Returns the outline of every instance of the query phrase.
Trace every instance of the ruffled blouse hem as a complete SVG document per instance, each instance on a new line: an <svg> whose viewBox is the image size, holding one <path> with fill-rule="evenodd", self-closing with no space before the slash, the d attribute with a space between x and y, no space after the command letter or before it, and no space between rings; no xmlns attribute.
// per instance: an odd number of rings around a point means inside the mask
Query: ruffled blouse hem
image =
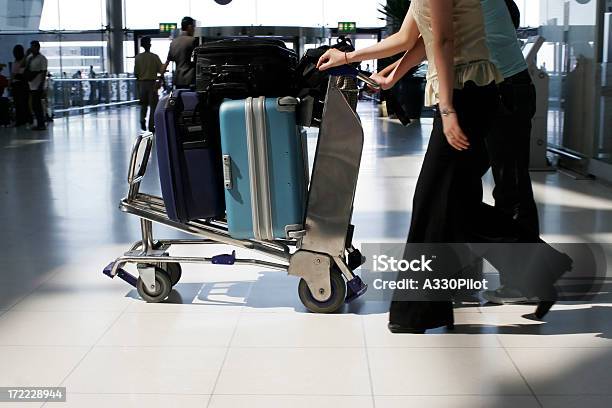
<svg viewBox="0 0 612 408"><path fill-rule="evenodd" d="M493 82L500 83L504 80L503 76L493 63L487 60L483 60L455 67L455 78L454 89L463 89L465 83L472 81L479 86L485 86ZM425 106L434 106L439 103L439 83L437 73L436 75L427 78L427 82L425 90Z"/></svg>

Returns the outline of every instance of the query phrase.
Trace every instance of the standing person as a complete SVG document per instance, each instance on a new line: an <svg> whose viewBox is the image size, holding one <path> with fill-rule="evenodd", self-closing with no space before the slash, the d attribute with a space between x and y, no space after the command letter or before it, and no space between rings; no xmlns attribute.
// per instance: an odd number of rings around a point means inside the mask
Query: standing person
<svg viewBox="0 0 612 408"><path fill-rule="evenodd" d="M162 67L162 75L167 69L171 61L176 63L176 69L173 83L176 89L188 89L195 84L195 63L192 59L192 54L196 46L196 41L194 37L195 27L195 20L189 16L182 18L181 27L181 34L171 42L169 51L166 63Z"/></svg>
<svg viewBox="0 0 612 408"><path fill-rule="evenodd" d="M141 39L141 45L146 51L138 54L135 59L135 68L134 73L137 78L141 109L140 118L141 129L146 132L147 128L146 123L147 113L150 107L148 130L154 133L154 115L158 100L158 91L160 83L157 79L162 67L162 63L158 55L150 52L151 46L151 38L146 36Z"/></svg>
<svg viewBox="0 0 612 408"><path fill-rule="evenodd" d="M25 51L23 45L16 45L13 49L14 62L13 63L11 73L11 91L15 108L15 126L19 127L28 123L32 123L32 115L30 110L29 95L29 88L28 83L25 77L26 62Z"/></svg>
<svg viewBox="0 0 612 408"><path fill-rule="evenodd" d="M2 73L3 69L7 65L0 63L0 126L6 127L10 124L9 109L9 103L8 98L6 98L4 94L6 89L9 87L9 81Z"/></svg>
<svg viewBox="0 0 612 408"><path fill-rule="evenodd" d="M46 122L42 104L42 100L47 69L48 65L46 57L40 53L40 43L35 40L30 43L31 47L31 54L27 57L26 66L26 78L27 76L30 91L32 107L36 118L37 123L33 130L46 130Z"/></svg>
<svg viewBox="0 0 612 408"><path fill-rule="evenodd" d="M70 77L75 80L72 88L74 93L72 94L75 96L72 100L73 106L83 106L83 84L81 80L82 78L82 71L78 70Z"/></svg>
<svg viewBox="0 0 612 408"><path fill-rule="evenodd" d="M318 63L319 68L324 69L352 62L390 56L398 52L424 47L429 63L425 99L427 105L436 107L433 129L414 195L412 218L407 245L415 243L526 242L544 244L534 232L523 229L518 222L482 202L482 177L488 166L488 155L485 144L485 139L490 130L490 122L497 110L499 95L495 84L504 79L491 61L485 38L483 15L479 0L413 0L400 32L371 47L353 52L343 53L337 50L328 50ZM445 326L452 326L454 322L452 301L436 301L427 293L427 301L394 301L391 305L389 317L389 330L395 333L423 333L429 329ZM540 319L548 312L556 300L553 284L571 265L571 260L548 246L535 244L531 249L540 261L537 265L546 277L530 288L542 298L535 312ZM485 258L496 266L499 260L485 253ZM517 259L517 271L521 270L521 259Z"/></svg>
<svg viewBox="0 0 612 408"><path fill-rule="evenodd" d="M89 79L92 79L92 81L89 81L90 86L89 105L93 105L98 102L97 101L97 84L95 80L97 76L95 71L93 65L90 65L89 73L88 75Z"/></svg>

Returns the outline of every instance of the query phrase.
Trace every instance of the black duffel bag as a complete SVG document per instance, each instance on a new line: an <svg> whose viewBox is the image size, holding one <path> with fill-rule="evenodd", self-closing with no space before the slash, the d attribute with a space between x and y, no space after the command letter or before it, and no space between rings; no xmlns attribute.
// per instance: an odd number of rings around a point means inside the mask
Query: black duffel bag
<svg viewBox="0 0 612 408"><path fill-rule="evenodd" d="M337 43L330 47L326 45L313 49L308 50L302 57L296 69L297 97L302 100L302 104L300 105L299 118L300 125L308 127L318 127L321 122L325 98L326 98L329 76L329 72L325 71L320 71L316 66L321 56L329 49L334 48L344 52L350 52L355 50L354 46L349 38L340 38ZM356 82L353 78L340 77L338 86L354 109L356 105L358 92ZM359 64L352 64L356 67Z"/></svg>
<svg viewBox="0 0 612 408"><path fill-rule="evenodd" d="M287 96L295 94L295 70L297 63L297 54L292 50L288 49L283 41L269 38L247 37L241 37L206 43L194 50L196 62L196 91L204 93L222 95L229 98L245 98L251 96Z"/></svg>

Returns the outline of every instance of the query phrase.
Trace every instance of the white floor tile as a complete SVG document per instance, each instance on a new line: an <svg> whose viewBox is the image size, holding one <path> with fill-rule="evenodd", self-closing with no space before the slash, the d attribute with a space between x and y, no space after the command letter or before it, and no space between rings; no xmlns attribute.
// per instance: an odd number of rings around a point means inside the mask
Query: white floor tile
<svg viewBox="0 0 612 408"><path fill-rule="evenodd" d="M322 408L373 408L373 402L371 396L283 396L275 395L271 396L267 395L250 395L246 396L226 395L213 395L210 403L209 408L233 408L237 407L260 408L285 408L289 407L296 408L309 408L313 407Z"/></svg>
<svg viewBox="0 0 612 408"><path fill-rule="evenodd" d="M58 386L88 351L89 347L44 347L0 346L0 361L2 361L2 369L0 369L0 385L9 387L14 386L18 387L33 386ZM4 404L0 405L4 408Z"/></svg>
<svg viewBox="0 0 612 408"><path fill-rule="evenodd" d="M158 347L153 348L95 347L64 383L68 390L79 393L112 393L147 394L151 393L170 394L210 394L222 363L226 350L219 348L180 348Z"/></svg>
<svg viewBox="0 0 612 408"><path fill-rule="evenodd" d="M388 315L367 315L363 317L367 347L414 347L429 348L442 347L446 348L451 347L501 347L501 346L495 334L465 334L460 332L460 330L449 330L444 328L428 331L426 335L394 334L389 331L387 327L388 321ZM457 323L464 321L465 317L457 314L455 316ZM474 318L478 318L481 314L476 314Z"/></svg>
<svg viewBox="0 0 612 408"><path fill-rule="evenodd" d="M119 316L121 312L24 312L10 311L0 316L0 345L17 345L74 346L92 346L110 326L115 319Z"/></svg>
<svg viewBox="0 0 612 408"><path fill-rule="evenodd" d="M503 349L495 348L440 348L436 349L396 348L370 348L368 352L375 395L530 395L529 390Z"/></svg>
<svg viewBox="0 0 612 408"><path fill-rule="evenodd" d="M9 310L35 290L38 285L32 282L23 281L21 282L0 282L0 310Z"/></svg>
<svg viewBox="0 0 612 408"><path fill-rule="evenodd" d="M239 315L234 313L228 315L216 313L203 314L193 313L124 313L112 326L97 345L110 346L159 346L178 347L185 346L208 347L227 347L237 324Z"/></svg>
<svg viewBox="0 0 612 408"><path fill-rule="evenodd" d="M370 395L370 386L365 351L357 348L239 348L230 350L214 393L218 394L297 395Z"/></svg>
<svg viewBox="0 0 612 408"><path fill-rule="evenodd" d="M608 348L512 348L507 350L518 368L534 391L536 395L587 395L591 394L606 395L612 395L610 378L612 363L612 349Z"/></svg>
<svg viewBox="0 0 612 408"><path fill-rule="evenodd" d="M62 404L62 408L79 408L83 407L92 408L106 408L110 407L117 408L140 408L144 407L151 408L166 408L170 407L183 408L205 408L209 399L209 395L179 395L149 394L77 394L68 392L66 404ZM57 404L47 404L48 408L52 408Z"/></svg>
<svg viewBox="0 0 612 408"><path fill-rule="evenodd" d="M282 272L262 272L253 284L246 303L245 312L249 313L253 312L258 313L266 312L279 313L292 313L296 312L307 313L307 309L303 305L299 299L298 294L298 289L299 279Z"/></svg>
<svg viewBox="0 0 612 408"><path fill-rule="evenodd" d="M232 347L364 347L362 324L360 316L339 314L333 315L301 314L297 313L292 314L248 313L241 317L235 336L232 342Z"/></svg>
<svg viewBox="0 0 612 408"><path fill-rule="evenodd" d="M43 311L120 311L125 309L130 303L130 299L125 297L126 288L120 286L109 280L108 282L104 281L93 283L76 281L69 283L46 282L29 295L14 306L11 310L20 311L32 311L36 312Z"/></svg>

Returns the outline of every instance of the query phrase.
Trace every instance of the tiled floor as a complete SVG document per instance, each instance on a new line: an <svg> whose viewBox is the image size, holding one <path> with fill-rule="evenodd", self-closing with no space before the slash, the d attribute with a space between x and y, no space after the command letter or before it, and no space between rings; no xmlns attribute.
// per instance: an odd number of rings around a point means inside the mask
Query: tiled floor
<svg viewBox="0 0 612 408"><path fill-rule="evenodd" d="M297 297L297 280L280 273L251 267L184 266L183 278L166 304L146 304L123 281L112 281L100 274L103 267L139 237L138 219L118 212L117 203L125 193L127 161L137 123L137 110L126 109L55 121L50 132L35 133L24 130L0 129L0 245L4 261L0 274L0 386L67 386L69 407L303 407L393 408L410 406L430 408L549 407L612 407L612 301L608 292L589 304L561 304L555 307L544 324L523 318L532 307L467 305L456 308L456 331L438 330L424 336L390 334L386 329L386 304L360 301L345 307L341 315L316 315L307 313ZM378 119L367 104L360 109L367 137L354 214L358 242L394 242L406 239L412 195L431 124L426 119L405 129L393 121ZM534 188L541 212L544 237L554 242L587 242L612 243L612 189L596 182L575 180L561 173L535 173ZM177 248L175 254L207 255L225 252L226 248L211 247L203 249ZM152 193L160 193L154 164L142 188ZM158 235L177 236L174 232L155 227Z"/></svg>

